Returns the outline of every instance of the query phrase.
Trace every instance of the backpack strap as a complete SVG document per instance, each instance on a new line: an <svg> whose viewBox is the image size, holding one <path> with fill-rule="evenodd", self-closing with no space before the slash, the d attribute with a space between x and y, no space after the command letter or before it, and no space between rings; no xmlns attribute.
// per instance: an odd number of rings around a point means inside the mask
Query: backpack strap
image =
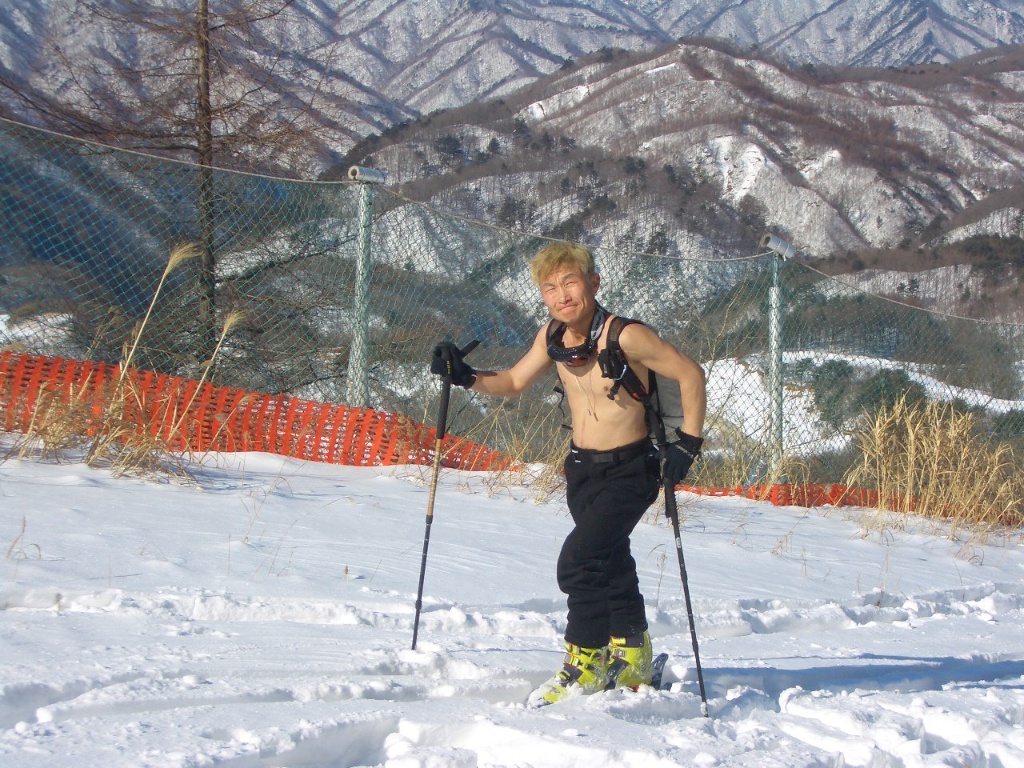
<svg viewBox="0 0 1024 768"><path fill-rule="evenodd" d="M629 363L619 343L619 336L623 328L631 324L644 324L640 321L617 316L610 320L605 349L600 352L598 360L603 377L612 379L614 383L608 394L609 399L615 399L619 389L624 388L633 399L646 404L652 391L653 374L649 378L646 387Z"/></svg>
<svg viewBox="0 0 1024 768"><path fill-rule="evenodd" d="M660 412L656 373L648 370L648 382L645 386L636 372L632 369L619 343L619 335L625 326L636 323L643 325L641 321L616 316L611 322L608 332L605 349L598 355L603 377L614 379L614 383L608 394L609 399L614 399L621 386L635 400L643 404L649 434L654 440L664 433Z"/></svg>

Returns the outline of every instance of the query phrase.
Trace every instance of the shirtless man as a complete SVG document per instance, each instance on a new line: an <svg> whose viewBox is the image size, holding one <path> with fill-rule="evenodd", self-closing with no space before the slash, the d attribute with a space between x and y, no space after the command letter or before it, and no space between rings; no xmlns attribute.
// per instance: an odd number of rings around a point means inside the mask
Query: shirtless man
<svg viewBox="0 0 1024 768"><path fill-rule="evenodd" d="M602 376L597 354L607 345L608 321L613 317L595 299L601 282L589 249L558 241L542 249L531 262L531 273L552 319L540 329L527 353L508 370L478 372L463 361L461 351L449 341L435 347L431 369L434 374L451 376L452 383L492 396L517 396L533 384L550 365L555 364L572 416L572 443L564 465L568 505L575 526L566 539L557 562L558 585L567 596L566 653L562 669L530 695L530 703L538 707L572 695L603 690L609 685L609 666L615 665L615 686L630 687L651 683L652 651L644 605L628 537L657 496L661 485L660 458L650 439L643 405L623 391L608 399L614 382ZM666 448L664 484L671 489L683 480L700 451L706 406L705 377L701 366L639 323L623 326L618 341L630 367L646 382L649 369L679 384L684 421Z"/></svg>

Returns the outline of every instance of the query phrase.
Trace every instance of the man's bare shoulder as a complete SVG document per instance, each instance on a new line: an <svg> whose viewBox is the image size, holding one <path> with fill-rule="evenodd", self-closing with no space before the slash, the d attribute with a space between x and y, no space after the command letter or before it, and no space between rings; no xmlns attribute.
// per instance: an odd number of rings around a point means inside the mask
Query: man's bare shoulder
<svg viewBox="0 0 1024 768"><path fill-rule="evenodd" d="M649 345L662 341L657 333L642 321L633 321L624 325L619 331L619 345L628 355L630 351L640 352Z"/></svg>

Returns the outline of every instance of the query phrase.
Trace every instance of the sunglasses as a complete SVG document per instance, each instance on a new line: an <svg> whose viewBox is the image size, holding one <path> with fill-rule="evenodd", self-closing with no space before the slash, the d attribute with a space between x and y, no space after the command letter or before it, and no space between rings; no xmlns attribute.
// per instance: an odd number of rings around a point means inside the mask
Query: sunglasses
<svg viewBox="0 0 1024 768"><path fill-rule="evenodd" d="M548 344L548 355L554 362L563 364L569 367L580 367L585 365L589 362L594 351L594 345L589 339L586 343L576 346L568 348L558 345L553 341Z"/></svg>
<svg viewBox="0 0 1024 768"><path fill-rule="evenodd" d="M547 352L549 356L554 362L563 364L569 367L581 367L589 363L596 349L597 341L601 334L607 317L607 312L598 304L592 323L590 334L585 343L572 347L564 347L563 339L566 328L565 324L553 324L549 327Z"/></svg>

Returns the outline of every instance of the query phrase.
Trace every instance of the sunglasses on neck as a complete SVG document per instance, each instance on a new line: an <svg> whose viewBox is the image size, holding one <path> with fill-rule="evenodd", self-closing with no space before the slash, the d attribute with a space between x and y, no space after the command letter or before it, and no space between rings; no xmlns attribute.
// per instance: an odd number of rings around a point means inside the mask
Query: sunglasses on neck
<svg viewBox="0 0 1024 768"><path fill-rule="evenodd" d="M594 351L594 344L589 340L583 344L568 348L558 344L553 341L548 343L548 352L549 356L554 362L563 364L569 367L580 367L585 365L589 362Z"/></svg>
<svg viewBox="0 0 1024 768"><path fill-rule="evenodd" d="M590 334L583 344L571 347L565 347L563 341L564 334L567 326L563 323L553 324L548 333L548 355L554 362L563 364L569 367L580 367L588 364L596 349L597 341L601 334L607 317L606 311L598 304L591 326Z"/></svg>

